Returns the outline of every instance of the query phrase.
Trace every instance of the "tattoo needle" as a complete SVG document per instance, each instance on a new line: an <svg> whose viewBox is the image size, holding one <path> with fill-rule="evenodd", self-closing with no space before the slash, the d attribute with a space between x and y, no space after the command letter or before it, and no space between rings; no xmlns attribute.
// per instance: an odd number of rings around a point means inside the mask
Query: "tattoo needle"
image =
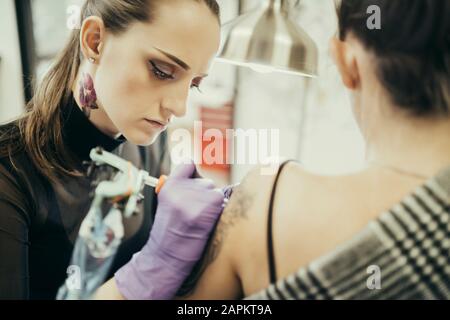
<svg viewBox="0 0 450 320"><path fill-rule="evenodd" d="M155 193L158 194L164 185L167 179L167 176L163 175L158 179L149 175L144 179L144 183L147 185L155 188Z"/></svg>

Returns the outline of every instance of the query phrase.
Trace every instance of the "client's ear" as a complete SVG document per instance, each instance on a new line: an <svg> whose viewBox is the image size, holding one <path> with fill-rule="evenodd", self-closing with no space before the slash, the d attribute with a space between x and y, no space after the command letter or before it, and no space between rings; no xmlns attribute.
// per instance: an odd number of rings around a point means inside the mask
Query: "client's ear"
<svg viewBox="0 0 450 320"><path fill-rule="evenodd" d="M331 54L337 66L344 84L349 90L354 90L358 87L360 83L360 79L357 61L356 56L353 49L350 44L335 37L330 40L330 48Z"/></svg>

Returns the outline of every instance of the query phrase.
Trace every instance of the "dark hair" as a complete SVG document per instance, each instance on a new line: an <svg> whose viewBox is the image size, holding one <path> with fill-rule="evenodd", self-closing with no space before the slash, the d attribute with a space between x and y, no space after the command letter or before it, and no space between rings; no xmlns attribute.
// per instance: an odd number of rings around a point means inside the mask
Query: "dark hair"
<svg viewBox="0 0 450 320"><path fill-rule="evenodd" d="M81 174L74 170L74 161L68 151L62 136L62 114L59 106L66 104L70 98L72 86L78 73L82 57L80 46L80 30L74 30L71 35L67 44L60 53L40 84L36 89L33 97L26 107L27 112L0 132L0 157L8 156L14 166L12 155L20 151L25 150L32 161L42 175L53 181L57 181L58 174L77 176ZM113 34L119 34L125 31L133 22L150 22L154 21L155 10L159 2L165 0L86 0L81 10L81 22L89 16L97 16L102 18L106 29ZM219 6L215 0L193 0L205 3L220 22Z"/></svg>
<svg viewBox="0 0 450 320"><path fill-rule="evenodd" d="M390 94L393 103L414 116L448 116L450 112L450 56L449 52L450 42L450 0L342 0L338 13L340 37L343 41L350 32L376 55L376 65L378 78ZM371 14L366 11L373 5L379 6L381 13L381 30L367 28L367 20Z"/></svg>

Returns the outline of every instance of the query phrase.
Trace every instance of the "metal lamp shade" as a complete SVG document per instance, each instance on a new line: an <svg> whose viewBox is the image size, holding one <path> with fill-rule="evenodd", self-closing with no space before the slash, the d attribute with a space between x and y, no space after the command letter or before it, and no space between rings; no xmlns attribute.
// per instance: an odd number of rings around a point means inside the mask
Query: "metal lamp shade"
<svg viewBox="0 0 450 320"><path fill-rule="evenodd" d="M261 72L269 72L276 71L311 77L317 76L318 50L315 43L302 28L289 18L285 2L281 0L267 0L257 9L235 19L223 26L225 34L223 45L217 59L226 62L238 65L247 66Z"/></svg>

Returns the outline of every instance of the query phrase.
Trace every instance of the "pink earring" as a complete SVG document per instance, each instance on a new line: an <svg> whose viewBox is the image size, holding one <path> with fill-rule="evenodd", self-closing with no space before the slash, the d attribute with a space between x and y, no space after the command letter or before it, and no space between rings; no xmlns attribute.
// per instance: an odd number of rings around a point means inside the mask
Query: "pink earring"
<svg viewBox="0 0 450 320"><path fill-rule="evenodd" d="M82 106L83 111L89 119L92 110L98 109L97 101L97 97L92 77L87 73L83 73L82 81L80 79L80 102Z"/></svg>

